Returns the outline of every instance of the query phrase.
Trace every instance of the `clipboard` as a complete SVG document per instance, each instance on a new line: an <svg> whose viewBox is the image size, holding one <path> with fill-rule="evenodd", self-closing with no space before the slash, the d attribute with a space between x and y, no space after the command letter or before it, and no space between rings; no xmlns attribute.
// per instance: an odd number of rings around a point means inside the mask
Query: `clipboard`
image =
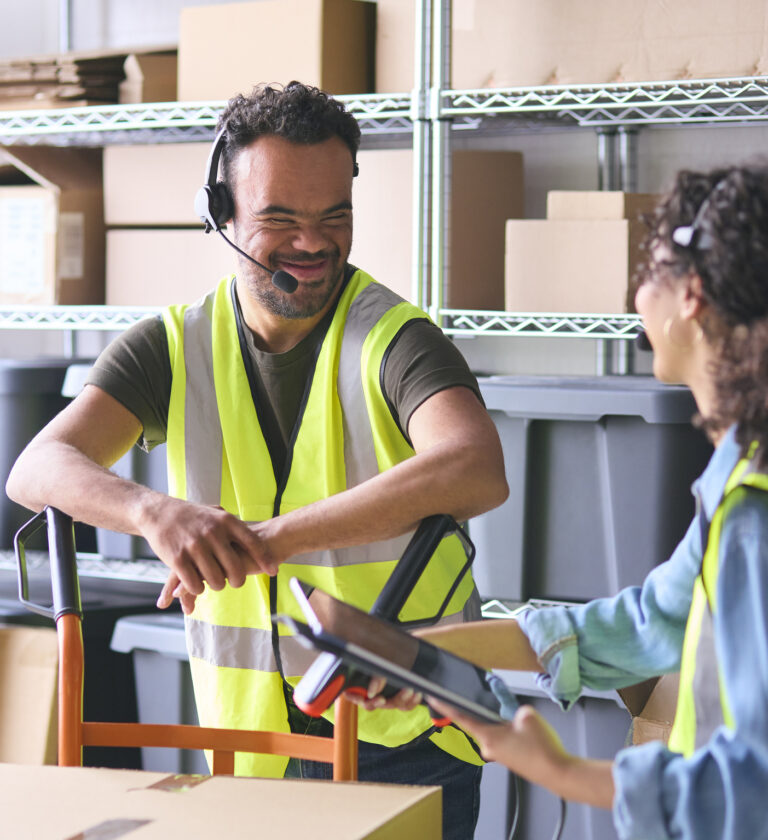
<svg viewBox="0 0 768 840"><path fill-rule="evenodd" d="M484 671L470 662L406 632L390 622L360 610L335 598L322 590L310 587L294 577L289 585L307 623L282 614L273 617L290 628L302 645L338 656L349 668L368 677L377 676L385 678L389 687L400 689L408 688L441 699L484 722L501 723L500 703L486 681ZM299 707L313 703L317 694L311 667L294 689L294 700ZM441 720L441 725L450 722Z"/></svg>

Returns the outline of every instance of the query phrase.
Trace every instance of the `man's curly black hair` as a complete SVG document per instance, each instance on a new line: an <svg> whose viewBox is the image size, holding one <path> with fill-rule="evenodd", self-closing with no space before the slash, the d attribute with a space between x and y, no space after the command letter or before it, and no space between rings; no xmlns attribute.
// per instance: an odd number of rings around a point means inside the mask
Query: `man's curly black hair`
<svg viewBox="0 0 768 840"><path fill-rule="evenodd" d="M238 94L230 100L218 119L217 132L226 126L226 142L223 149L221 161L223 180L230 185L232 163L238 152L249 145L260 136L275 135L298 144L316 144L337 136L347 145L354 161L360 144L360 128L354 116L347 112L341 103L319 89L292 80L287 86L258 85L249 96Z"/></svg>

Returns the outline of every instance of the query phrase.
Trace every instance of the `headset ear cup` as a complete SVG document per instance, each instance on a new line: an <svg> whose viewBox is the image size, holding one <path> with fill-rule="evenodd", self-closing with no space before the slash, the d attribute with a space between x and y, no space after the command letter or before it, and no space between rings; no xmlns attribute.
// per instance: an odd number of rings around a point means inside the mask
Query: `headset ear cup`
<svg viewBox="0 0 768 840"><path fill-rule="evenodd" d="M218 182L211 190L210 206L211 214L220 228L232 219L234 210L234 206L231 194L226 184L222 182Z"/></svg>

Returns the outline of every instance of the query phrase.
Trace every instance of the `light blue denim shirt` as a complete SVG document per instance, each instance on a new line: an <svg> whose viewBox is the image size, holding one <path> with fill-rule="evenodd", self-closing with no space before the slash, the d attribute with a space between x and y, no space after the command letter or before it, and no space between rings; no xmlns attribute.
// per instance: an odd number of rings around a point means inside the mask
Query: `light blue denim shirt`
<svg viewBox="0 0 768 840"><path fill-rule="evenodd" d="M620 840L654 840L668 838L707 840L755 840L768 837L768 497L755 490L725 520L721 536L715 624L717 656L736 729L719 728L707 744L687 759L656 742L623 749L616 757L613 772L616 791L612 814ZM520 622L547 673L540 675L539 684L566 709L579 695L583 686L599 689L620 688L651 676L678 670L694 580L700 569L702 557L700 516L711 520L727 480L740 456L732 428L717 447L703 475L693 484L698 513L670 559L650 572L642 587L629 587L616 596L569 608L555 607L526 612Z"/></svg>

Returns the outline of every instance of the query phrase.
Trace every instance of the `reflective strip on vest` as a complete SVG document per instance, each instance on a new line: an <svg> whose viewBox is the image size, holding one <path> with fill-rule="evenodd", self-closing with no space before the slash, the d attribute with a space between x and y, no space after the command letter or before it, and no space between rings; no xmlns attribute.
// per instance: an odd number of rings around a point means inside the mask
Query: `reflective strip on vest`
<svg viewBox="0 0 768 840"><path fill-rule="evenodd" d="M184 357L186 373L185 426L185 459L187 464L195 464L195 470L187 469L186 480L187 500L203 504L216 505L220 503L222 468L221 456L223 441L222 431L219 421L213 374L212 321L213 299L209 295L197 305L187 308L184 317Z"/></svg>
<svg viewBox="0 0 768 840"><path fill-rule="evenodd" d="M748 471L751 466L749 459L742 459L735 467L725 486L722 498L713 516L709 530L700 573L695 580L692 601L684 637L677 707L668 745L670 749L687 757L709 742L716 730L724 725L731 730L734 726L721 671L718 662L715 633L715 618L717 611L717 585L720 561L720 539L723 524L731 507L739 502L742 488L748 486L768 492L768 476L761 473Z"/></svg>
<svg viewBox="0 0 768 840"><path fill-rule="evenodd" d="M271 629L214 625L185 615L187 648L190 656L218 667L237 668L268 672L276 672L277 668L273 650ZM287 677L302 677L318 654L304 647L295 636L280 635L280 651L284 672ZM475 598L469 598L466 609L459 613L443 617L435 626L449 625L475 619Z"/></svg>

